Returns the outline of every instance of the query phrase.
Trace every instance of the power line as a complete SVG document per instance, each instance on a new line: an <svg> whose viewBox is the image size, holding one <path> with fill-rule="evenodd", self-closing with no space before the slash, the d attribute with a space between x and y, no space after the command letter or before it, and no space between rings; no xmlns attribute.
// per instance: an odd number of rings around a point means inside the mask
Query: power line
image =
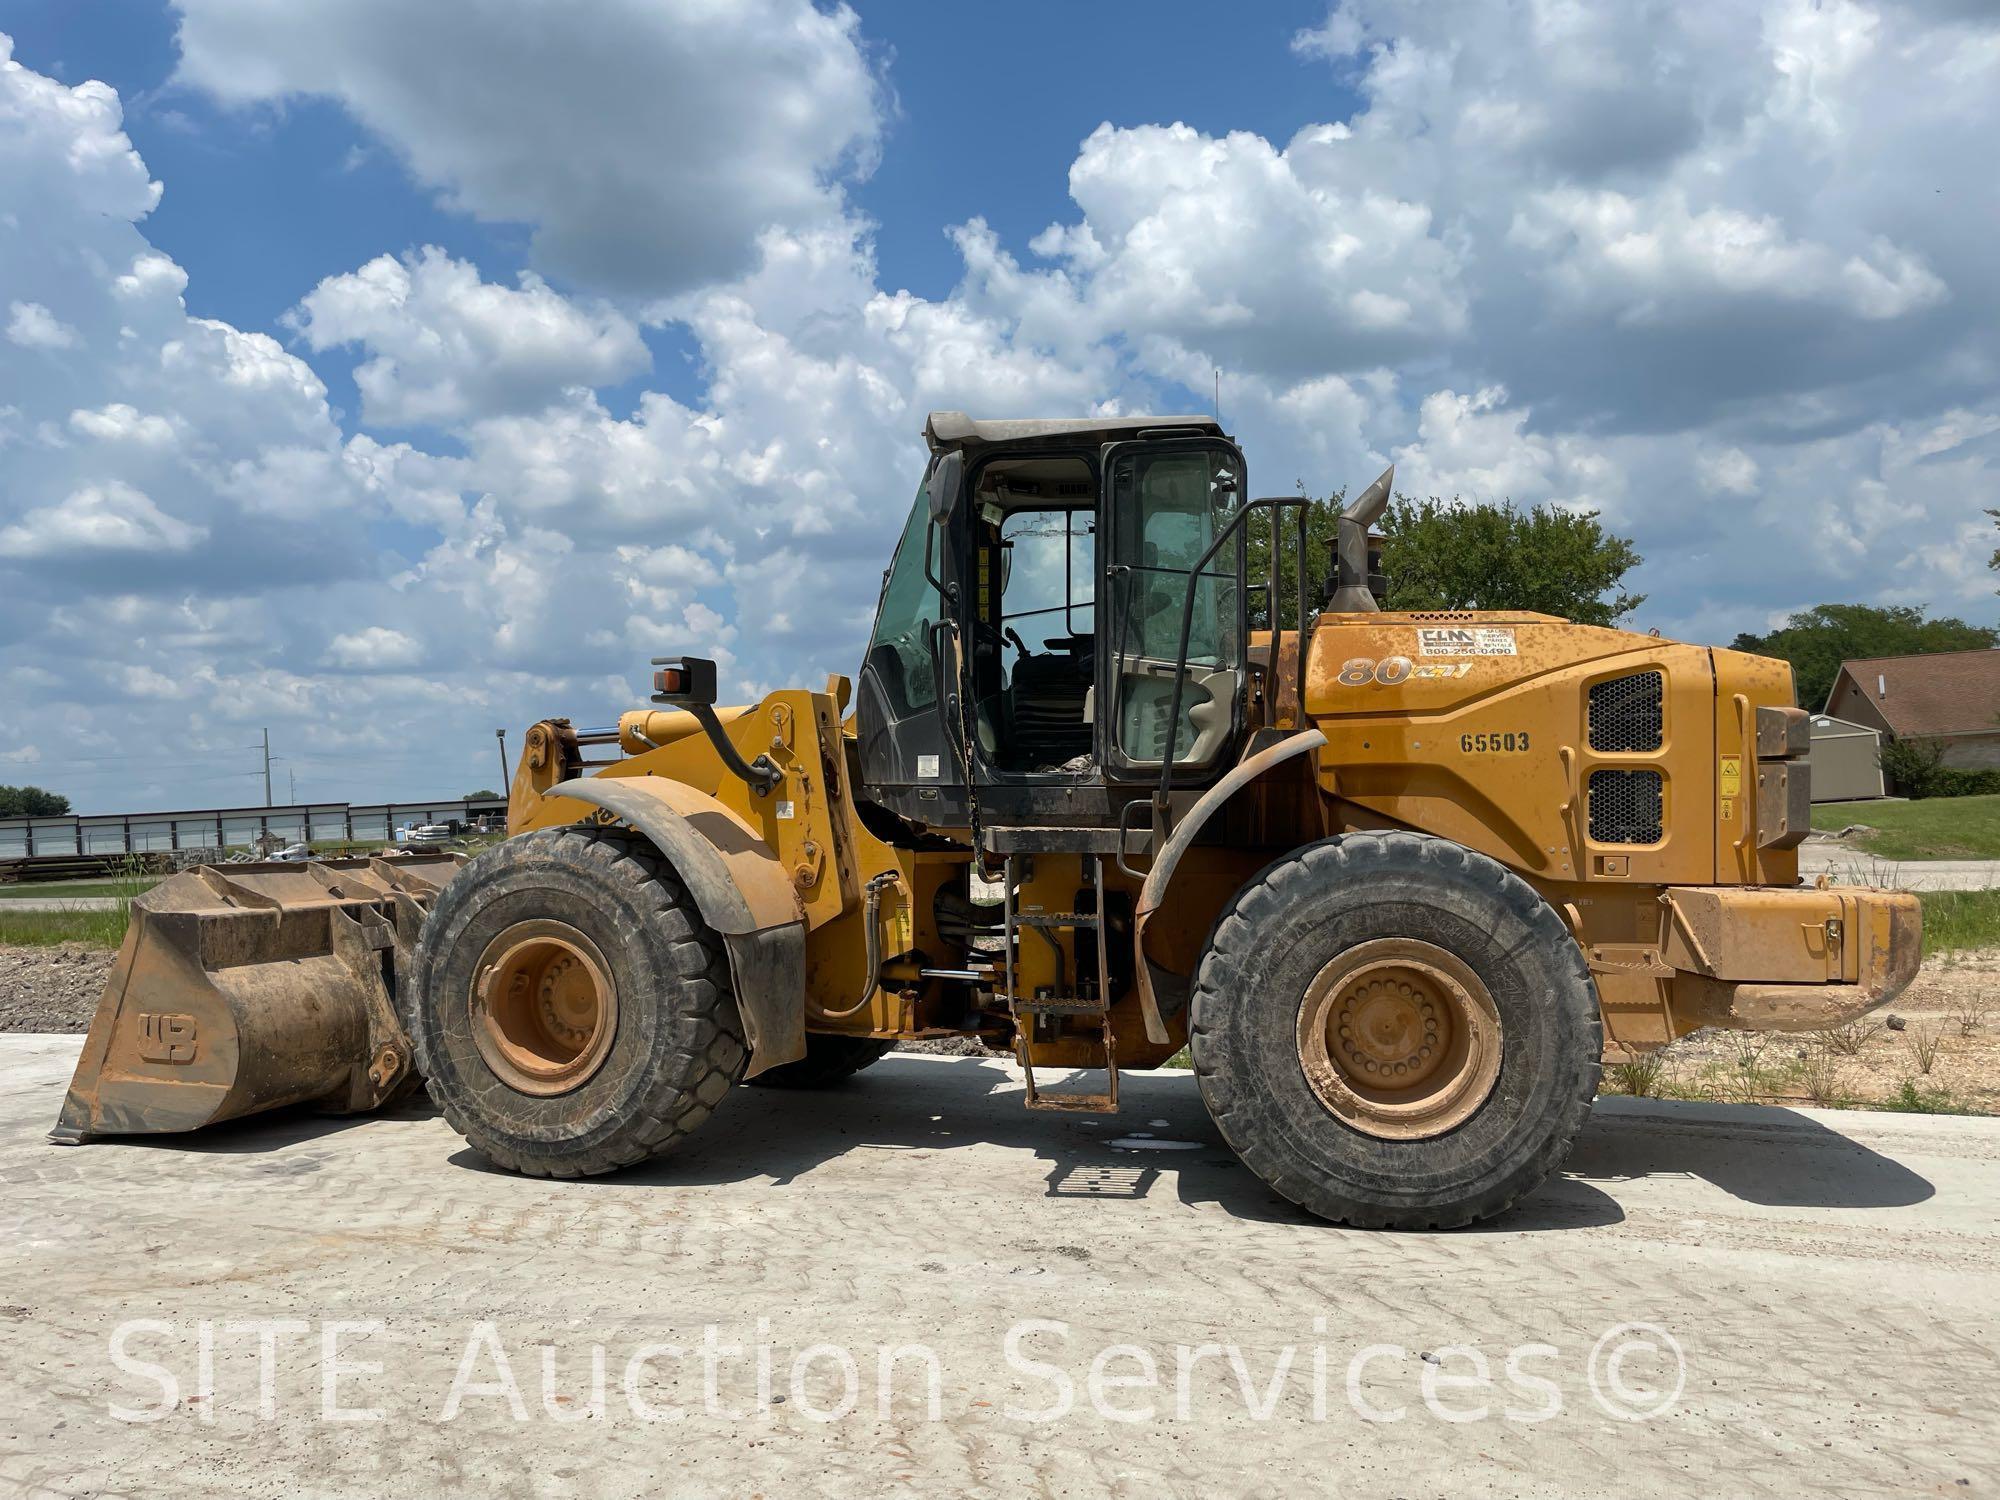
<svg viewBox="0 0 2000 1500"><path fill-rule="evenodd" d="M60 764L73 764L139 761L158 763L153 755L142 753L99 756L84 756L64 755ZM204 747L193 747L186 753L213 756L245 751L257 751L260 746L223 746L210 750ZM39 762L24 762L21 764L42 764ZM187 762L193 764L207 762Z"/></svg>

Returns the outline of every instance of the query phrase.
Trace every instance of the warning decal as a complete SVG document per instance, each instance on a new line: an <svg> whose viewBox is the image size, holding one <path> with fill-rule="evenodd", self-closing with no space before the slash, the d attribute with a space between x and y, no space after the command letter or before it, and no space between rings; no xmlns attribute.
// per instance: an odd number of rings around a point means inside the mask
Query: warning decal
<svg viewBox="0 0 2000 1500"><path fill-rule="evenodd" d="M1418 633L1420 654L1427 656L1512 656L1517 655L1514 632L1511 628L1493 627L1448 627L1444 628L1419 628Z"/></svg>

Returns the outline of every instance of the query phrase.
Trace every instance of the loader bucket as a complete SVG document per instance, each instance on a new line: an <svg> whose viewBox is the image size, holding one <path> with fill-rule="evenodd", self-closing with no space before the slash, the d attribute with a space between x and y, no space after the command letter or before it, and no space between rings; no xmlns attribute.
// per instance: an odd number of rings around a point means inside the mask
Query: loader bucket
<svg viewBox="0 0 2000 1500"><path fill-rule="evenodd" d="M173 876L133 901L130 927L99 1003L52 1139L70 1145L98 1136L184 1131L282 1106L308 1104L339 1113L378 1108L414 1079L411 1047L393 1002L424 917L438 890L456 874L464 857L450 855L206 866Z"/></svg>

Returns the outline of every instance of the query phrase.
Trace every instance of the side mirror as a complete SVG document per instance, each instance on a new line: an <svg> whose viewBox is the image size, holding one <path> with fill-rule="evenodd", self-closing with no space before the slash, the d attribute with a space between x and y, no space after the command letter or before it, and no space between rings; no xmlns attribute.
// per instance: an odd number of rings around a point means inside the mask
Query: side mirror
<svg viewBox="0 0 2000 1500"><path fill-rule="evenodd" d="M1217 463L1212 472L1210 486L1216 509L1226 514L1235 511L1241 499L1238 475L1226 460Z"/></svg>
<svg viewBox="0 0 2000 1500"><path fill-rule="evenodd" d="M762 798L785 779L783 771L764 753L753 762L746 762L725 731L713 708L717 695L717 670L714 660L687 656L653 659L655 691L650 701L693 713L723 765Z"/></svg>
<svg viewBox="0 0 2000 1500"><path fill-rule="evenodd" d="M934 522L941 524L947 521L955 509L962 484L964 467L963 452L953 449L942 455L932 469L927 488L930 516Z"/></svg>

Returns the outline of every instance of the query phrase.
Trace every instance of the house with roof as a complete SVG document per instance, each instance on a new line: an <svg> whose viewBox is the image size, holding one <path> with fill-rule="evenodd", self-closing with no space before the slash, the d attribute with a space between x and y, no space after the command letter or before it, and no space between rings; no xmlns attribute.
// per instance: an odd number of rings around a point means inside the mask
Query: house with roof
<svg viewBox="0 0 2000 1500"><path fill-rule="evenodd" d="M2000 767L2000 649L1984 649L1851 661L1842 664L1823 711L1826 716L1873 728L1897 739L1934 739L1944 745L1943 766L1971 770Z"/></svg>

